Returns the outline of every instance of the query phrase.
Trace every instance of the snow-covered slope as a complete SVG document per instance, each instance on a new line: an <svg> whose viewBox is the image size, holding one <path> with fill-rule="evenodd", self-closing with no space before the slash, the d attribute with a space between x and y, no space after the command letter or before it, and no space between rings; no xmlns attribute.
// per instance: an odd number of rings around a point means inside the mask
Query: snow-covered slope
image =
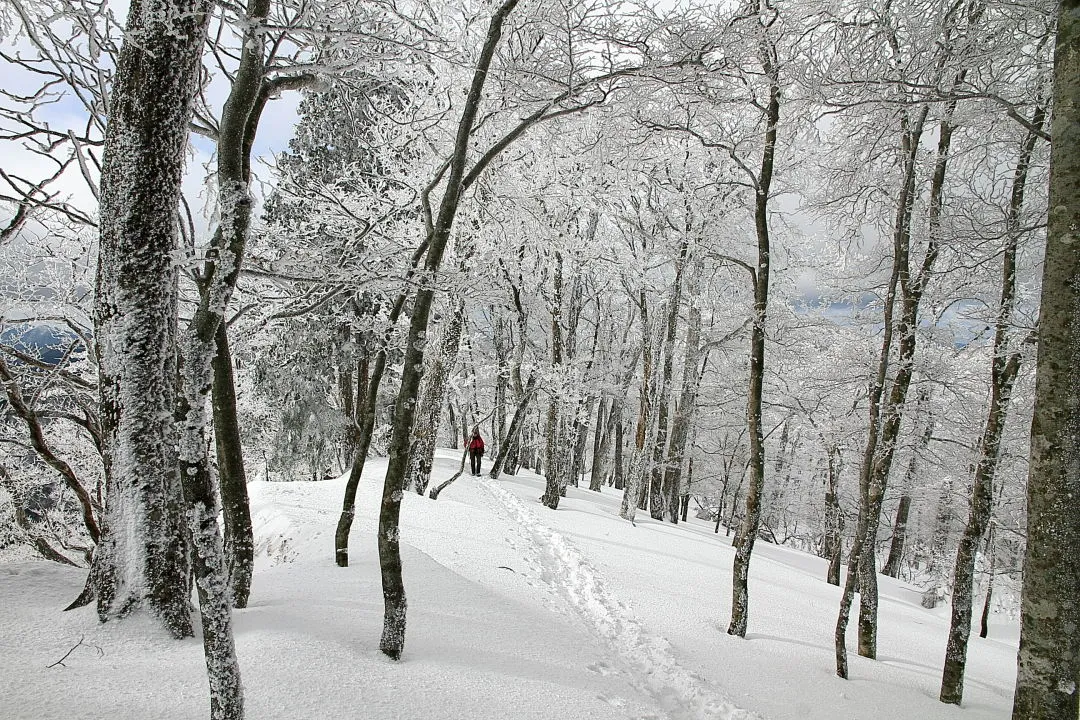
<svg viewBox="0 0 1080 720"><path fill-rule="evenodd" d="M834 678L831 641L840 591L824 582L824 562L803 553L758 542L751 570L750 632L744 641L724 634L729 611L732 550L726 540L698 521L673 526L641 518L635 527L617 517L618 493L571 489L556 513L537 503L543 480L528 473L498 481L463 476L435 501L409 494L404 502L402 535L409 618L405 656L395 664L377 652L382 609L374 535L377 498L386 461L372 461L360 494L348 569L333 565L333 537L344 481L250 485L259 554L250 608L236 613L237 641L250 719L422 718L683 719L766 718L781 719L1008 718L1015 664L1015 628L1007 628L1009 639L972 640L964 709L935 701L947 624L946 609L924 610L912 588L882 577L880 661L852 658L852 681ZM97 718L112 720L207 717L207 692L199 640L171 641L145 616L100 626L92 610L58 612L81 589L82 572L36 561L0 567L0 718ZM438 452L434 478L447 477L456 469L457 452ZM81 642L60 665L48 667Z"/></svg>

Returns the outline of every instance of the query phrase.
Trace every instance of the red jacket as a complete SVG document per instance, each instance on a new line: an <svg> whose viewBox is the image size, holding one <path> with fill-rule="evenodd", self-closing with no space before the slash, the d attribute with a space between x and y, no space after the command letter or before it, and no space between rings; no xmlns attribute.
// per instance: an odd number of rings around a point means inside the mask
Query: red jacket
<svg viewBox="0 0 1080 720"><path fill-rule="evenodd" d="M484 441L479 435L475 435L472 439L469 444L468 449L471 451L478 451L482 454L484 450Z"/></svg>

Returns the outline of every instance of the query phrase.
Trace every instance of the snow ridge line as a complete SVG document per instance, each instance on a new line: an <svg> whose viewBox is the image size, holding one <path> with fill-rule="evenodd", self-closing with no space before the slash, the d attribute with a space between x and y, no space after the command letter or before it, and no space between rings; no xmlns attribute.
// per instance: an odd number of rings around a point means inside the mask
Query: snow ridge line
<svg viewBox="0 0 1080 720"><path fill-rule="evenodd" d="M709 682L677 661L667 640L649 633L626 606L613 597L606 588L599 573L565 537L548 526L518 498L500 486L485 478L480 483L511 515L528 539L551 583L580 615L590 629L616 651L623 664L630 670L630 683L654 699L671 720L760 720L760 716L738 707L712 687Z"/></svg>

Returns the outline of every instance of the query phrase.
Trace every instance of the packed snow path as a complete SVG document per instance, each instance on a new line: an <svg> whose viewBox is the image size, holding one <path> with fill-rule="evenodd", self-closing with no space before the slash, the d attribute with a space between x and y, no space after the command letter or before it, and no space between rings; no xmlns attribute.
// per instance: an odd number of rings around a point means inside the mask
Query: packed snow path
<svg viewBox="0 0 1080 720"><path fill-rule="evenodd" d="M497 500L514 521L528 542L526 552L531 554L540 574L574 609L589 628L613 649L628 683L652 697L670 720L746 720L759 717L736 706L712 688L705 679L678 663L667 640L651 634L637 621L630 610L608 592L599 574L576 548L563 536L543 523L521 500L494 482L485 479L479 484Z"/></svg>

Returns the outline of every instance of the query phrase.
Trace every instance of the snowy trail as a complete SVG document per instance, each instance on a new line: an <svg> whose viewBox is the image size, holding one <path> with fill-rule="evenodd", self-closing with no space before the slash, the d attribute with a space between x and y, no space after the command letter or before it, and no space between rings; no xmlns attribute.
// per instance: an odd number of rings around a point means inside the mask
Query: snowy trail
<svg viewBox="0 0 1080 720"><path fill-rule="evenodd" d="M709 682L677 661L667 640L649 633L636 619L631 611L607 590L599 573L567 539L547 525L517 497L494 482L484 479L480 484L510 515L527 541L544 580L568 602L590 629L614 650L630 684L652 697L670 720L760 720L760 716L738 707L713 688ZM611 672L603 668L591 668L598 672Z"/></svg>

